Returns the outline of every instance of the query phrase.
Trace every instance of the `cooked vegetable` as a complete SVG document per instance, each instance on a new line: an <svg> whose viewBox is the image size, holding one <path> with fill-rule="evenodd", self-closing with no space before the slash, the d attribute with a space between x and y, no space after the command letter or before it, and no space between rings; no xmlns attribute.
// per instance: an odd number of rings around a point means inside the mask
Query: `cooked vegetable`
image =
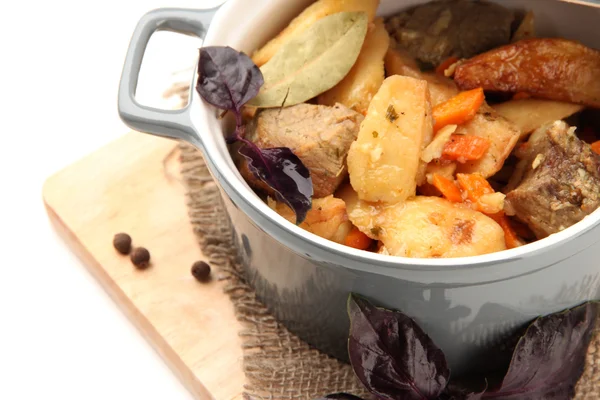
<svg viewBox="0 0 600 400"><path fill-rule="evenodd" d="M437 74L431 73L421 72L414 59L404 50L398 49L391 45L385 57L385 68L388 76L397 75L407 76L427 81L430 94L430 101L433 107L445 101L459 93L458 89L453 81Z"/></svg>
<svg viewBox="0 0 600 400"><path fill-rule="evenodd" d="M507 248L510 249L518 247L523 245L524 243L519 237L506 216L502 211L498 213L489 216L493 219L500 225L504 232L505 243Z"/></svg>
<svg viewBox="0 0 600 400"><path fill-rule="evenodd" d="M513 12L499 5L482 1L437 1L423 4L407 9L387 19L386 26L391 36L395 38L401 47L407 49L411 55L422 63L432 67L439 65L442 61L451 56L461 58L470 57L498 46L509 43L512 23L514 19Z"/></svg>
<svg viewBox="0 0 600 400"><path fill-rule="evenodd" d="M356 61L366 35L368 22L367 15L361 12L344 12L328 16L316 22L304 32L295 37L285 44L279 50L261 69L265 82L258 95L249 102L251 106L267 108L280 107L298 104L311 99L338 84L348 73Z"/></svg>
<svg viewBox="0 0 600 400"><path fill-rule="evenodd" d="M346 210L346 206L343 200L330 196L313 200L312 206L311 210L307 213L306 218L299 226L304 229L321 237L335 242L344 244L346 239L352 228L352 224L349 221ZM268 205L279 214L291 222L295 222L295 217L294 213L286 204L276 201L269 197L268 200Z"/></svg>
<svg viewBox="0 0 600 400"><path fill-rule="evenodd" d="M442 194L446 199L452 202L462 202L463 200L462 195L460 190L453 181L446 178L442 176L437 174L433 174L432 179L432 183Z"/></svg>
<svg viewBox="0 0 600 400"><path fill-rule="evenodd" d="M505 249L504 233L501 227L490 218L463 205L452 203L442 198L418 196L410 200L392 205L375 204L359 201L354 208L348 208L350 220L362 231L372 238L380 240L391 255L409 257L422 257L426 258L470 256L489 253Z"/></svg>
<svg viewBox="0 0 600 400"><path fill-rule="evenodd" d="M347 176L345 161L352 142L356 139L363 116L348 108L339 104L333 107L308 104L300 104L295 106L278 109L270 109L261 111L246 127L246 138L260 148L268 148L282 146L288 146L307 168L310 173L314 189L314 197L318 198L330 195ZM242 162L240 170L242 174L250 184L256 188L265 190L270 194L270 189L252 176Z"/></svg>
<svg viewBox="0 0 600 400"><path fill-rule="evenodd" d="M465 174L457 173L456 178L458 183L461 188L466 194L467 199L476 205L482 196L489 194L494 193L494 190L489 183L485 178L478 174Z"/></svg>
<svg viewBox="0 0 600 400"><path fill-rule="evenodd" d="M478 110L484 101L484 96L482 88L479 88L468 91L462 92L448 100L433 107L434 129L435 132L447 125L453 124L460 125L472 120Z"/></svg>
<svg viewBox="0 0 600 400"><path fill-rule="evenodd" d="M457 125L447 125L438 132L436 134L434 138L431 142L423 151L421 155L421 160L428 163L435 159L441 158L445 147L448 142L457 128Z"/></svg>
<svg viewBox="0 0 600 400"><path fill-rule="evenodd" d="M442 176L448 179L454 179L454 174L456 170L456 163L447 161L448 160L442 160L438 159L434 160L427 165L426 173L428 182L432 183L431 182L431 178L433 174L437 174Z"/></svg>
<svg viewBox="0 0 600 400"><path fill-rule="evenodd" d="M483 104L473 119L457 128L456 134L471 136L477 136L489 141L490 145L488 150L480 160L470 161L457 165L458 172L467 173L478 173L487 178L499 171L517 143L520 133L516 126L501 116L494 110L486 104Z"/></svg>
<svg viewBox="0 0 600 400"><path fill-rule="evenodd" d="M339 103L343 104L364 115L367 111L370 101L384 81L384 65L383 60L389 46L389 37L381 18L375 19L373 28L368 32L357 60L348 74L334 87L318 97L319 104L332 105Z"/></svg>
<svg viewBox="0 0 600 400"><path fill-rule="evenodd" d="M517 42L521 40L535 37L535 19L533 11L528 11L525 15L519 26L513 35L511 42Z"/></svg>
<svg viewBox="0 0 600 400"><path fill-rule="evenodd" d="M481 137L475 136L455 135L451 135L450 140L446 142L442 152L443 158L463 163L470 161L478 160L482 158L490 147L490 141Z"/></svg>
<svg viewBox="0 0 600 400"><path fill-rule="evenodd" d="M386 79L371 102L366 116L361 126L358 138L351 146L347 160L351 183L361 199L369 201L381 201L394 203L415 195L416 186L419 181L424 181L426 164L419 160L421 152L431 142L432 130L431 110L426 82L407 77L393 76Z"/></svg>
<svg viewBox="0 0 600 400"><path fill-rule="evenodd" d="M497 48L467 60L457 66L454 76L454 80L462 90L466 90L481 87L487 91L515 93L526 92L536 97L580 104L596 108L600 107L600 52L573 41L558 38L544 39L533 38Z"/></svg>
<svg viewBox="0 0 600 400"><path fill-rule="evenodd" d="M591 148L595 153L600 155L600 141L596 141L591 144Z"/></svg>
<svg viewBox="0 0 600 400"><path fill-rule="evenodd" d="M581 220L600 206L600 156L593 152L591 146L577 138L572 127L561 121L557 121L539 128L531 136L525 148L518 153L520 160L519 165L522 170L521 174L514 175L517 184L515 188L507 193L507 210L529 226L539 239L565 229Z"/></svg>
<svg viewBox="0 0 600 400"><path fill-rule="evenodd" d="M319 0L308 7L300 14L280 33L252 55L252 59L256 65L261 66L270 60L279 50L282 46L308 29L317 21L329 15L344 12L363 12L367 13L369 22L373 21L377 9L379 5L379 0Z"/></svg>
<svg viewBox="0 0 600 400"><path fill-rule="evenodd" d="M362 250L366 250L373 244L373 240L363 233L356 227L352 227L352 228L346 237L344 243L347 246Z"/></svg>
<svg viewBox="0 0 600 400"><path fill-rule="evenodd" d="M309 172L300 159L287 147L281 147L262 149L243 137L242 115L241 110L245 103L257 94L264 80L260 71L253 63L248 56L229 47L202 47L200 51L198 70L198 80L196 89L203 99L218 108L234 113L236 118L236 128L234 133L228 138L229 144L238 141L243 143L238 152L244 157L249 171L254 178L260 181L273 192L278 199L285 202L294 210L298 223L302 222L311 206L311 200L313 193L313 187Z"/></svg>
<svg viewBox="0 0 600 400"><path fill-rule="evenodd" d="M494 105L493 108L502 116L516 125L521 132L521 139L527 136L533 131L550 122L564 119L582 110L583 106L571 103L548 100L530 98L517 100L513 98L513 100Z"/></svg>
<svg viewBox="0 0 600 400"><path fill-rule="evenodd" d="M440 64L436 67L435 72L440 75L445 76L445 71L452 65L459 61L459 57L451 56L445 60Z"/></svg>

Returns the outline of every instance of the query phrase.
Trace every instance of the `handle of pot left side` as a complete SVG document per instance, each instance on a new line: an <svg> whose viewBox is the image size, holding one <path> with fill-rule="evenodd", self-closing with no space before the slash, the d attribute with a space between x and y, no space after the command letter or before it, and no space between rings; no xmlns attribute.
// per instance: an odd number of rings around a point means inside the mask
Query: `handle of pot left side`
<svg viewBox="0 0 600 400"><path fill-rule="evenodd" d="M218 7L208 10L168 8L157 9L149 12L142 17L138 23L132 36L125 60L120 83L118 97L118 109L121 119L132 129L165 137L183 140L197 145L201 144L192 127L189 115L189 103L185 108L178 110L166 110L142 105L135 98L135 94L141 65L146 48L152 34L157 31L166 30L194 36L203 39L210 23Z"/></svg>

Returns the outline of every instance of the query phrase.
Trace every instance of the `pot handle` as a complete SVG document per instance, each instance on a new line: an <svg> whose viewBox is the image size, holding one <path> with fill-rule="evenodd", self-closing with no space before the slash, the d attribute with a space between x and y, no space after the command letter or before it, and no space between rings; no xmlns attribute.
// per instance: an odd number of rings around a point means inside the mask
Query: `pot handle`
<svg viewBox="0 0 600 400"><path fill-rule="evenodd" d="M124 123L135 130L170 138L179 139L198 145L199 139L192 128L189 113L190 104L179 110L168 110L145 106L139 103L135 98L135 94L138 82L138 77L143 57L149 40L154 32L164 30L190 35L203 39L210 23L218 7L206 10L190 9L164 8L153 10L144 15L138 23L132 36L125 60L119 87L118 100L118 108L119 114Z"/></svg>

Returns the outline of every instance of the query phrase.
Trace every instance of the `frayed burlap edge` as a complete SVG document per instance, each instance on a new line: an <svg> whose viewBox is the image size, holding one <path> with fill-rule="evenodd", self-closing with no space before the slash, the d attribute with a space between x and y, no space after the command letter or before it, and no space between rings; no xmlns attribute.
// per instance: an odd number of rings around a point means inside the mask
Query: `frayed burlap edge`
<svg viewBox="0 0 600 400"><path fill-rule="evenodd" d="M240 264L236 260L230 225L218 189L212 180L200 154L196 149L186 144L181 144L182 174L187 187L187 202L190 219L202 250L218 270L220 278L226 281L225 291L230 297L233 303L236 316L243 324L244 328L240 333L243 339L243 367L248 382L244 388L246 397L253 399L313 399L329 393L343 391L359 395L366 395L350 366L323 354L312 348L290 332L273 318L263 304L258 301L252 289L244 280Z"/></svg>
<svg viewBox="0 0 600 400"><path fill-rule="evenodd" d="M186 198L188 213L202 251L218 269L220 278L227 282L224 290L231 297L237 319L245 326L240 335L243 339L243 367L248 382L244 387L244 397L252 399L312 399L329 393L346 392L369 397L349 366L314 349L291 333L271 316L267 309L256 297L252 288L245 282L241 266L236 260L236 252L229 220L218 189L211 176L200 152L191 145L181 142L181 172L187 189ZM600 400L600 336L597 331L589 347L584 372L576 388L575 400ZM183 103L187 104L188 85L176 85L167 95L180 95Z"/></svg>

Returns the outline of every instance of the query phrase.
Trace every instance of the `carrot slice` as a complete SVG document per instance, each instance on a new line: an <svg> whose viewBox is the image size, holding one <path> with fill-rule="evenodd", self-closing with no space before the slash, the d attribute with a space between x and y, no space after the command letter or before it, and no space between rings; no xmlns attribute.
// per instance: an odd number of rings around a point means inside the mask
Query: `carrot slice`
<svg viewBox="0 0 600 400"><path fill-rule="evenodd" d="M526 99L531 97L531 95L529 93L525 92L518 92L513 95L512 100Z"/></svg>
<svg viewBox="0 0 600 400"><path fill-rule="evenodd" d="M469 121L474 117L484 100L484 93L482 88L478 88L467 91L464 91L446 101L435 106L432 111L433 117L435 121L434 128L435 132L447 125L454 124L459 125Z"/></svg>
<svg viewBox="0 0 600 400"><path fill-rule="evenodd" d="M599 140L592 143L591 146L592 149L595 153L600 154L600 140Z"/></svg>
<svg viewBox="0 0 600 400"><path fill-rule="evenodd" d="M485 178L479 174L464 174L458 173L456 176L457 181L461 189L467 194L467 198L472 202L475 203L485 194L489 194L494 193L494 190L489 183Z"/></svg>
<svg viewBox="0 0 600 400"><path fill-rule="evenodd" d="M515 231L511 225L509 219L505 214L501 212L500 214L488 215L493 219L500 225L504 232L505 238L505 243L507 248L510 249L520 246L524 244L521 240L517 235Z"/></svg>
<svg viewBox="0 0 600 400"><path fill-rule="evenodd" d="M458 57L452 56L451 56L438 65L435 71L437 74L444 75L446 69L448 68L459 60Z"/></svg>
<svg viewBox="0 0 600 400"><path fill-rule="evenodd" d="M476 136L455 135L451 135L450 140L446 143L442 152L442 156L444 159L456 161L463 163L467 161L477 160L483 157L489 148L490 146L490 141L484 138Z"/></svg>
<svg viewBox="0 0 600 400"><path fill-rule="evenodd" d="M354 226L349 233L345 239L344 245L362 250L366 250L370 247L372 243L372 239L363 233L356 227Z"/></svg>
<svg viewBox="0 0 600 400"><path fill-rule="evenodd" d="M460 190L453 181L442 176L434 173L432 177L432 183L442 194L445 198L452 202L463 202L462 195Z"/></svg>

